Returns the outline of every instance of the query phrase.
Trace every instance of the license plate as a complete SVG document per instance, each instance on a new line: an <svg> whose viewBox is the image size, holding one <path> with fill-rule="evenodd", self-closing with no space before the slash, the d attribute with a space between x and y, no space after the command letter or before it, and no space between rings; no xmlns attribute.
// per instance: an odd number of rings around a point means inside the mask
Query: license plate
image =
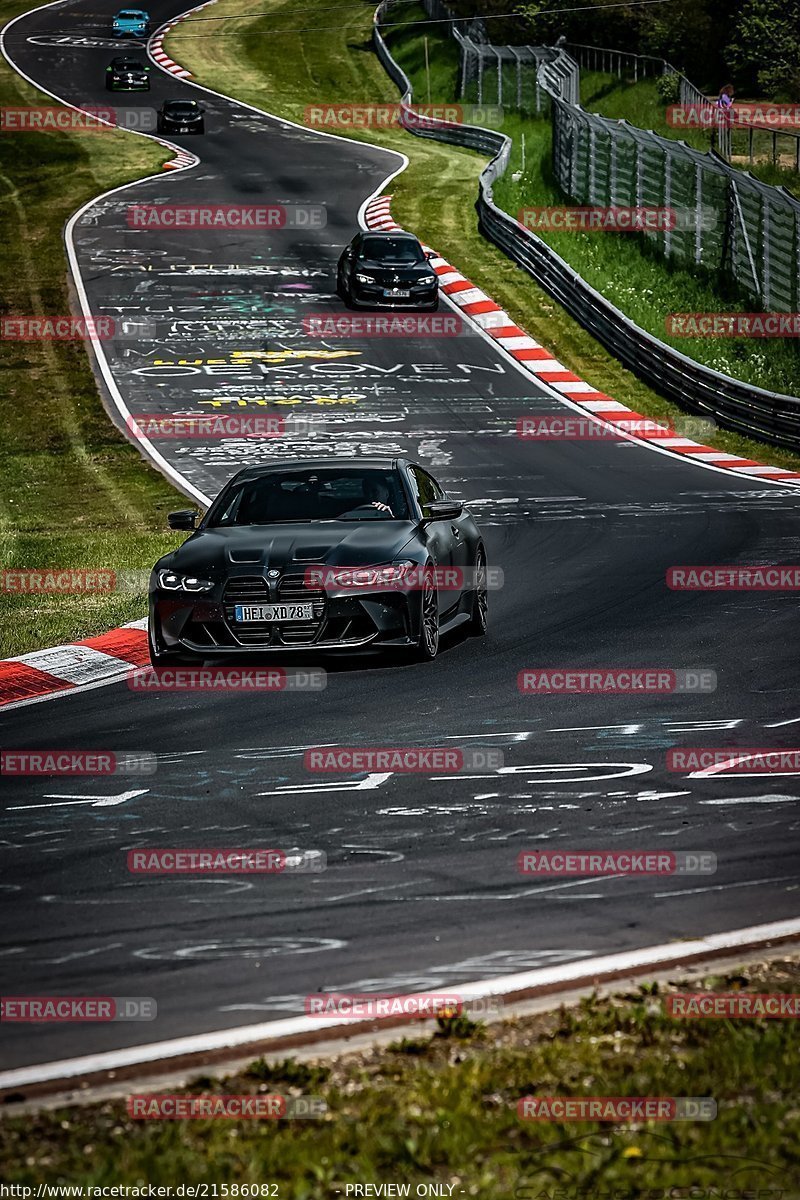
<svg viewBox="0 0 800 1200"><path fill-rule="evenodd" d="M180 127L179 132L186 133L190 132L187 126L183 126L185 127Z"/></svg>
<svg viewBox="0 0 800 1200"><path fill-rule="evenodd" d="M312 603L300 603L298 604L272 604L247 606L241 605L235 605L235 618L237 622L245 623L250 622L268 622L305 621L313 619Z"/></svg>
<svg viewBox="0 0 800 1200"><path fill-rule="evenodd" d="M387 297L401 298L402 297L406 298L410 296L410 290L406 289L392 288L384 289L384 295Z"/></svg>

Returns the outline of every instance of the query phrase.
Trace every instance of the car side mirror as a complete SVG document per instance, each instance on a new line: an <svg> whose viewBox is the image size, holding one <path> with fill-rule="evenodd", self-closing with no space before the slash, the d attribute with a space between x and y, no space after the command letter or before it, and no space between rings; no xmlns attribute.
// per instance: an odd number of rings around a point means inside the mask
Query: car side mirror
<svg viewBox="0 0 800 1200"><path fill-rule="evenodd" d="M199 514L196 510L182 510L168 514L168 524L170 529L177 530L194 530L196 527L196 521Z"/></svg>
<svg viewBox="0 0 800 1200"><path fill-rule="evenodd" d="M447 499L430 502L422 507L424 521L454 520L462 515L464 506L462 502Z"/></svg>
<svg viewBox="0 0 800 1200"><path fill-rule="evenodd" d="M425 253L425 258L429 261L436 257L436 252L432 250L426 250Z"/></svg>

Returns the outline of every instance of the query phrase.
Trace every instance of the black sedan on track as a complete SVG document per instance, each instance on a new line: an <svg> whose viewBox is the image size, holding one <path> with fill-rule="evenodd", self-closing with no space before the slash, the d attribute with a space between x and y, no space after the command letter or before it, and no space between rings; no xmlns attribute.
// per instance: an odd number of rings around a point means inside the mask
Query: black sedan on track
<svg viewBox="0 0 800 1200"><path fill-rule="evenodd" d="M118 56L113 59L106 69L106 89L113 91L150 91L150 67L135 58L126 56Z"/></svg>
<svg viewBox="0 0 800 1200"><path fill-rule="evenodd" d="M462 503L452 499L424 468L404 459L320 459L246 468L227 483L195 530L197 513L188 510L169 515L170 528L196 531L179 548L157 561L150 580L149 649L153 664L266 651L315 650L353 650L367 646L406 648L423 660L437 655L440 634L462 625L468 633L484 634L487 620L487 571L484 544L474 520Z"/></svg>
<svg viewBox="0 0 800 1200"><path fill-rule="evenodd" d="M173 99L164 101L157 114L157 131L165 133L204 134L204 119L203 114L205 110L197 101L190 99Z"/></svg>
<svg viewBox="0 0 800 1200"><path fill-rule="evenodd" d="M438 280L418 239L411 233L363 231L356 235L340 256L337 271L337 292L350 307L383 308L419 308L434 312L438 307Z"/></svg>

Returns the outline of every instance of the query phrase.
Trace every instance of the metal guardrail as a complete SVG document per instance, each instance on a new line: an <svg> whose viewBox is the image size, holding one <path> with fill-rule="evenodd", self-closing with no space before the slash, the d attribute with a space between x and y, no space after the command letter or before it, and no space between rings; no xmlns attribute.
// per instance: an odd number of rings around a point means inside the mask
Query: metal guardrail
<svg viewBox="0 0 800 1200"><path fill-rule="evenodd" d="M553 249L494 203L492 186L507 169L512 146L511 139L497 131L421 117L416 113L400 120L407 130L416 135L466 147L493 156L480 175L477 208L480 230L524 269L608 350L641 379L681 407L710 417L723 427L796 450L800 448L800 398L761 389L726 376L692 360L640 328L598 292L585 282ZM373 38L377 56L401 92L401 113L410 109L413 99L412 85L388 49L378 27L396 0L382 0L375 12Z"/></svg>

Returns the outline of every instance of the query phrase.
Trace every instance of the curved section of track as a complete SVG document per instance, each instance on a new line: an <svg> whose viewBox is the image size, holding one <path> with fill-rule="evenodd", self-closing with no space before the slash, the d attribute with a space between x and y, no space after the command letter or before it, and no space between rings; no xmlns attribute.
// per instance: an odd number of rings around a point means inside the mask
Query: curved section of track
<svg viewBox="0 0 800 1200"><path fill-rule="evenodd" d="M6 994L152 995L159 1001L158 1024L0 1030L9 1067L302 1012L302 995L318 989L398 991L440 986L795 915L798 884L796 779L693 777L666 771L665 752L675 745L791 745L797 680L797 601L792 594L671 593L664 582L668 566L685 563L790 562L796 557L798 493L721 475L628 442L525 442L514 436L518 417L563 412L563 403L479 333L440 339L317 339L305 334L303 316L342 311L333 295L335 262L365 203L402 164L394 153L314 133L214 94L206 94L206 137L170 140L199 156L199 165L139 181L88 206L70 222L75 261L90 312L148 325L152 337L106 344L104 382L119 414L289 413L314 422L290 440L154 441L146 451L198 498L209 496L242 464L286 455L404 453L423 462L475 510L505 587L493 594L488 638L450 641L432 666L390 668L369 658L329 664L325 692L264 695L139 693L120 684L55 700L41 729L24 707L1 717L4 746L145 749L158 755L158 772L135 786L50 780L4 784ZM5 32L5 53L18 70L72 104L103 103L109 0L70 2L28 13ZM328 855L328 871L311 877L142 879L127 874L126 853L134 845L315 847ZM358 776L320 780L303 771L303 747L318 745L482 745L503 750L505 768L444 777ZM719 860L713 877L536 881L516 873L519 849L543 847L711 850ZM710 668L720 681L713 695L530 696L517 691L517 673L527 666ZM132 204L311 204L325 211L325 224L267 233L168 231L131 225ZM195 91L192 83L154 72L148 105ZM160 3L152 12L158 23L178 16L180 6Z"/></svg>

